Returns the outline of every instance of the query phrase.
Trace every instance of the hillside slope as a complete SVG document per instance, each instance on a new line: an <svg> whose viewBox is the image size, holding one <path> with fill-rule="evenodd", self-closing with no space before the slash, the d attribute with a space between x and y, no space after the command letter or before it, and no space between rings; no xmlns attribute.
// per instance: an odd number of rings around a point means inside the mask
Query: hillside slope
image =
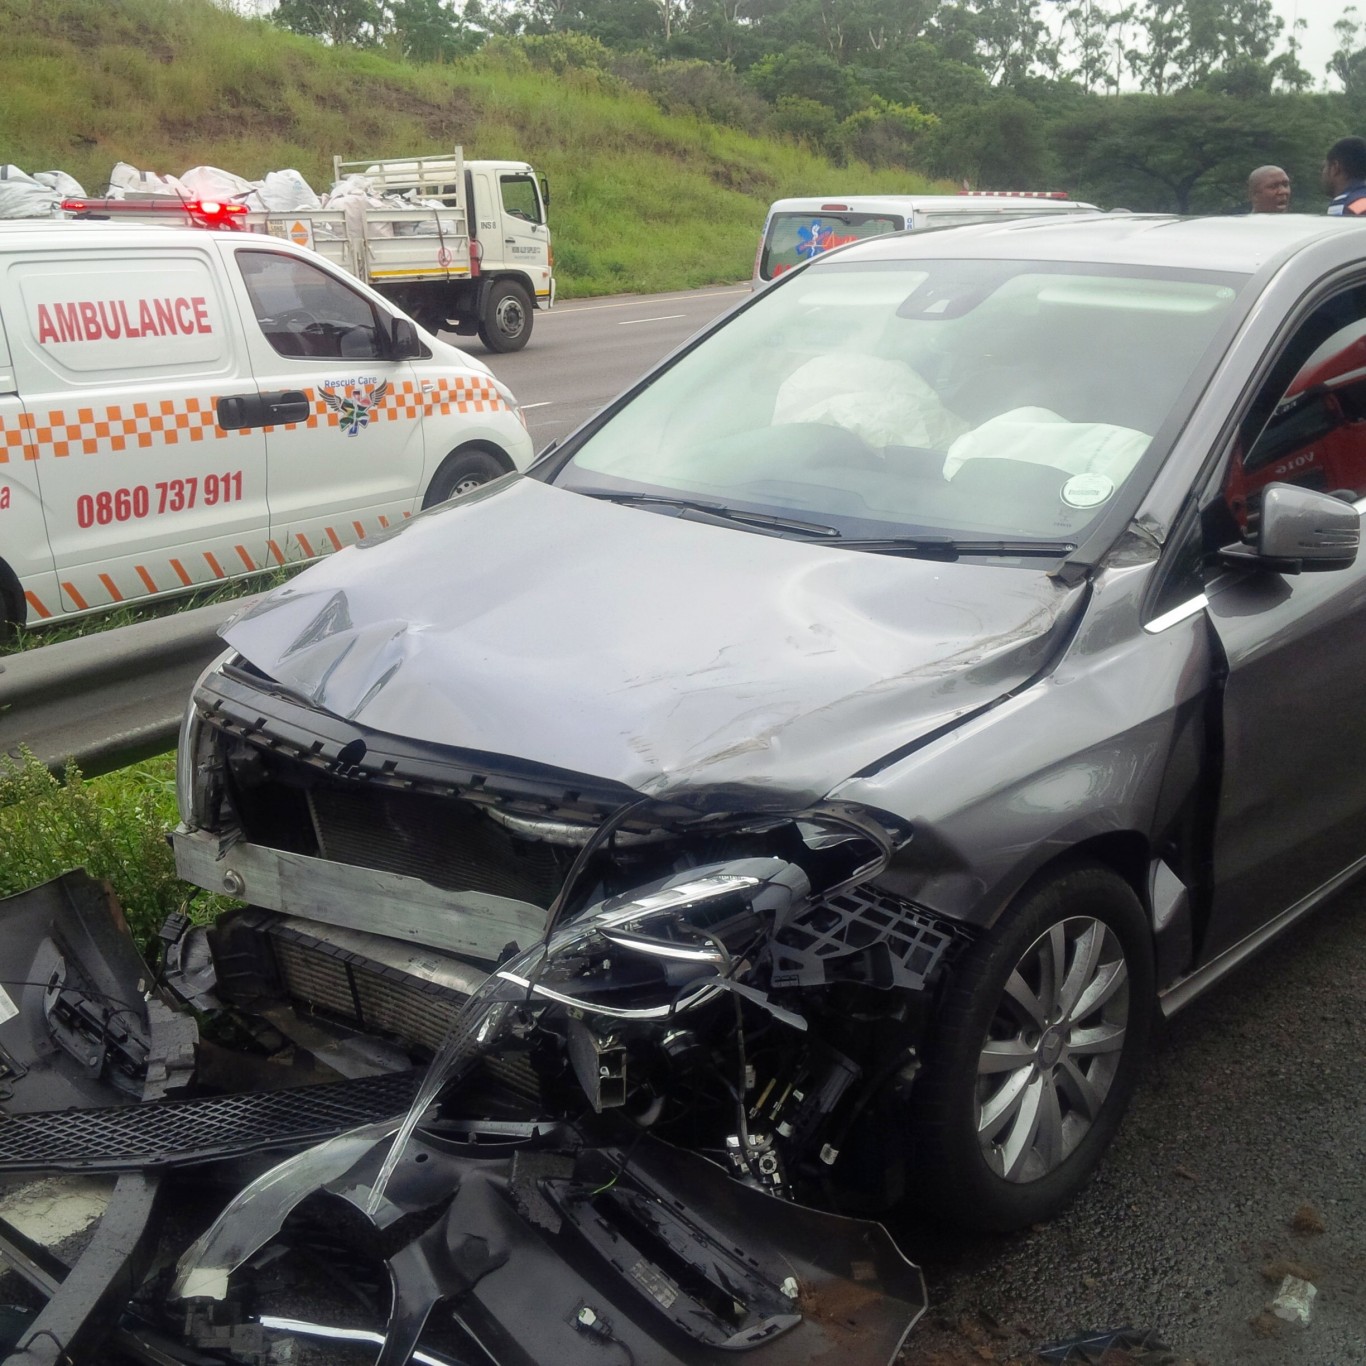
<svg viewBox="0 0 1366 1366"><path fill-rule="evenodd" d="M469 156L526 158L550 179L557 270L562 295L691 287L747 277L764 208L784 194L935 189L918 174L835 166L803 149L690 118L671 117L600 70L534 70L521 51L509 43L458 64L415 66L373 53L334 49L197 0L0 0L0 160L31 170L65 169L96 194L120 159L144 169L175 173L205 163L252 178L282 167L296 167L318 189L331 183L331 160L441 152L460 142Z"/></svg>

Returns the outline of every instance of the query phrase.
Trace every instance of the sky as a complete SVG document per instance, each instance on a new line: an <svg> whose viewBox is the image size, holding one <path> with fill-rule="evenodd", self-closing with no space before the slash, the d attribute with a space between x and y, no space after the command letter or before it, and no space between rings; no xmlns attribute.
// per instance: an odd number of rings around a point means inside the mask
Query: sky
<svg viewBox="0 0 1366 1366"><path fill-rule="evenodd" d="M1314 89L1321 89L1328 78L1325 68L1335 44L1332 25L1352 0L1273 0L1274 9L1285 21L1286 26L1282 40L1289 34L1292 20L1297 16L1307 21L1307 27L1300 35L1301 45L1301 64L1312 76ZM1366 15L1366 5L1357 0L1358 13ZM1341 88L1334 78L1328 86L1332 89Z"/></svg>

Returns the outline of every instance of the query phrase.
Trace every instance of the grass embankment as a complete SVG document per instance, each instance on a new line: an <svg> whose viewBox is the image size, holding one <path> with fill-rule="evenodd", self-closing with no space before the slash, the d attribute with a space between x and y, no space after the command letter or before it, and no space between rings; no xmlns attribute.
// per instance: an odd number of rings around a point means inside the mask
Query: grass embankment
<svg viewBox="0 0 1366 1366"><path fill-rule="evenodd" d="M534 69L521 49L507 42L450 65L412 65L374 53L335 49L195 0L0 0L0 126L6 131L2 157L28 171L64 169L93 194L102 189L116 161L172 174L206 163L255 179L273 169L295 167L320 190L331 184L333 154L349 159L440 152L461 143L469 157L526 159L550 179L557 276L562 297L689 288L747 277L766 205L781 195L940 189L913 172L837 166L799 146L687 116L670 115L599 67L564 63Z"/></svg>

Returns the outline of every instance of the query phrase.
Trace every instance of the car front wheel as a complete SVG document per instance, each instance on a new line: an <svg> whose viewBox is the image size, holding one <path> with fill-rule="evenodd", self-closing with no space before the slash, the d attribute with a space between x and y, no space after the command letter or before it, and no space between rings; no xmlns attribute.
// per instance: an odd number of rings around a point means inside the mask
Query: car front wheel
<svg viewBox="0 0 1366 1366"><path fill-rule="evenodd" d="M1003 1231L1023 1227L1054 1215L1085 1185L1119 1124L1146 1055L1153 1009L1152 943L1144 909L1128 883L1106 868L1086 864L1035 886L961 960L927 1042L926 1065L911 1094L912 1153L908 1184L915 1202L937 1218L965 1227Z"/></svg>

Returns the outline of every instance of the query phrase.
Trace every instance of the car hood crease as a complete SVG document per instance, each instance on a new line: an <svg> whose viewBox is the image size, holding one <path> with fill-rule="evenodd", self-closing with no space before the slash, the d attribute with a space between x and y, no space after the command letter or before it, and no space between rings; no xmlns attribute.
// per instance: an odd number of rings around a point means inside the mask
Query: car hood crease
<svg viewBox="0 0 1366 1366"><path fill-rule="evenodd" d="M609 779L656 797L731 786L814 798L881 757L994 701L1038 673L1085 596L1034 567L920 561L777 538L595 500L515 476L486 487L332 559L257 603L223 632L230 644L261 671L313 705L371 730L468 750L504 755Z"/></svg>

